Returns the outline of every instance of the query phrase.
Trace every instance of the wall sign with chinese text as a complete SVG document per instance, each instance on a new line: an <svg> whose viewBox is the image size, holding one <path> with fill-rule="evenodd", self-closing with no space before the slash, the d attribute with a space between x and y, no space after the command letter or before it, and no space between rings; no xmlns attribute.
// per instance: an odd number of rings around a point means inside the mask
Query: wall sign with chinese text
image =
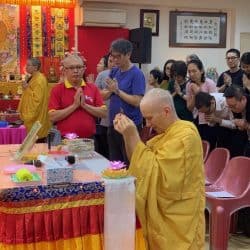
<svg viewBox="0 0 250 250"><path fill-rule="evenodd" d="M169 46L172 47L193 47L216 48L226 48L226 36L227 14L225 13L195 12L174 11L170 11Z"/></svg>

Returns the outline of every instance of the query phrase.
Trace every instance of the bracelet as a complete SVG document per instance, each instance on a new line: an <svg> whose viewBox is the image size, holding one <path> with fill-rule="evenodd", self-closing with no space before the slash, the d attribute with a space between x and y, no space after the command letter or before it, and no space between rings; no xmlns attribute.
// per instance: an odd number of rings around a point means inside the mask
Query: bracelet
<svg viewBox="0 0 250 250"><path fill-rule="evenodd" d="M182 93L179 95L183 98L184 97L184 93Z"/></svg>

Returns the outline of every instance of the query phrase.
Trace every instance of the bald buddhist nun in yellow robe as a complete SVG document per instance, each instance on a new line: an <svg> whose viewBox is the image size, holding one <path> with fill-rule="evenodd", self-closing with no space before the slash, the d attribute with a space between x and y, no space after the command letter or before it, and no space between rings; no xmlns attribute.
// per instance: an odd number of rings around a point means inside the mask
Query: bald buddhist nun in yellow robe
<svg viewBox="0 0 250 250"><path fill-rule="evenodd" d="M32 126L36 121L40 121L42 125L41 129L38 132L38 138L42 138L46 137L51 126L49 119L48 112L48 95L49 91L48 84L46 78L43 74L38 71L35 71L30 80L27 88L23 90L23 92L18 108L19 113L20 111L20 118L22 119L27 130L29 132Z"/></svg>
<svg viewBox="0 0 250 250"><path fill-rule="evenodd" d="M204 171L202 153L202 144L197 129L192 123L185 121L177 120L166 129L165 133L160 134L148 141L146 145L140 141L137 144L134 152L133 152L129 169L131 175L137 177L136 184L136 204L137 214L140 220L148 250L197 250L204 249L204 232L205 228L204 213L205 204L204 177Z"/></svg>

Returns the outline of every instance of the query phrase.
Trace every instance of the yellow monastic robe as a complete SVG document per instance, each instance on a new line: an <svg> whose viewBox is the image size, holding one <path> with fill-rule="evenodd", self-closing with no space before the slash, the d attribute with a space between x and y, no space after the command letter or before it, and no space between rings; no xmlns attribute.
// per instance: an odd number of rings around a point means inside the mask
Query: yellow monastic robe
<svg viewBox="0 0 250 250"><path fill-rule="evenodd" d="M136 204L137 214L140 220L148 250L197 250L204 249L205 237L205 228L204 211L205 207L204 174L201 139L195 126L190 122L178 120L171 125L163 134L158 135L147 142L147 146L141 142L136 145L136 149L133 153L129 169L131 175L137 177Z"/></svg>
<svg viewBox="0 0 250 250"><path fill-rule="evenodd" d="M24 122L24 124L28 132L29 132L32 126L36 121L40 121L42 126L38 133L38 138L46 137L51 126L49 119L48 112L48 92L49 92L47 80L43 74L39 72L35 72L29 82L29 86L23 91L22 97L19 104L18 109L21 118Z"/></svg>

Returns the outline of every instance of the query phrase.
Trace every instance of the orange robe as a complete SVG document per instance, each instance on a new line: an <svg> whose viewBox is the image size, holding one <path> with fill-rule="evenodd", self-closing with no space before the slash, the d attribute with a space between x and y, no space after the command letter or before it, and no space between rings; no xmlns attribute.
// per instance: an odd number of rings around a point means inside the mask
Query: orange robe
<svg viewBox="0 0 250 250"><path fill-rule="evenodd" d="M204 174L201 139L195 126L190 122L178 120L168 127L165 133L156 136L145 144L141 142L137 144L132 156L131 163L129 168L130 174L137 178L136 203L137 214L141 223L148 250L197 250L204 249L205 239L205 228L204 211L205 207Z"/></svg>
<svg viewBox="0 0 250 250"><path fill-rule="evenodd" d="M39 72L35 72L30 81L29 82L29 86L24 90L18 108L19 113L20 111L20 116L23 121L26 128L29 133L32 126L36 121L40 121L42 126L38 133L38 138L46 137L51 126L49 119L48 112L48 98L49 90L47 81L44 75Z"/></svg>

